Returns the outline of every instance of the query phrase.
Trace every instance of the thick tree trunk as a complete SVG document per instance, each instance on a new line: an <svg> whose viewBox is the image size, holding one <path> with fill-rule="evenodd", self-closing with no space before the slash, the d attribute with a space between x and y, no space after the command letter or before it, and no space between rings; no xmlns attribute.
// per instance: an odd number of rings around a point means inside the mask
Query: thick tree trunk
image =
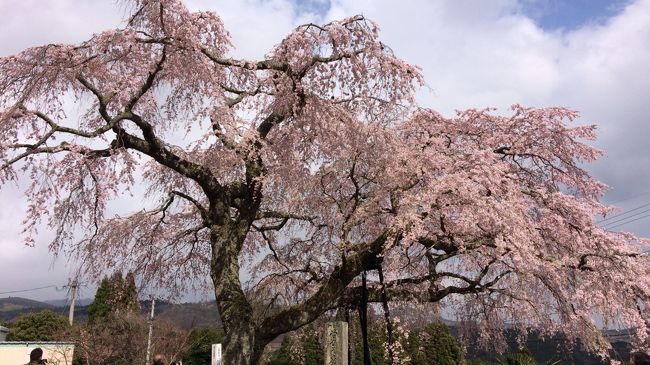
<svg viewBox="0 0 650 365"><path fill-rule="evenodd" d="M212 259L211 274L214 285L217 306L224 327L225 335L223 346L223 363L230 365L253 365L258 362L261 352L255 342L255 336L256 332L252 308L244 294L239 277L239 271L238 256L240 244L243 239L238 230L226 227L220 227L212 230Z"/></svg>

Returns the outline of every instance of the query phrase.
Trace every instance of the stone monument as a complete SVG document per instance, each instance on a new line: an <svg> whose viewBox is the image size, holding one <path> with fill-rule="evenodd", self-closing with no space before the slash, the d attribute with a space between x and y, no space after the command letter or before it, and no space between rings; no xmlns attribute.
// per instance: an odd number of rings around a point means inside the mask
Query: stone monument
<svg viewBox="0 0 650 365"><path fill-rule="evenodd" d="M222 365L222 345L220 344L212 344L212 348L211 365Z"/></svg>
<svg viewBox="0 0 650 365"><path fill-rule="evenodd" d="M326 333L325 365L348 365L348 323L343 321L335 321L327 324Z"/></svg>

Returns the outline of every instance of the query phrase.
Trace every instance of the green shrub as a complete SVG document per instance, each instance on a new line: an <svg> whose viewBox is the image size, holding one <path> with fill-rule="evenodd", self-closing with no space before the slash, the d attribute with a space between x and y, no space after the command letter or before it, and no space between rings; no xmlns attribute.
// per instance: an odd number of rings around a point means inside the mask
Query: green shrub
<svg viewBox="0 0 650 365"><path fill-rule="evenodd" d="M68 323L68 319L49 310L46 310L41 312L31 313L21 315L18 319L9 326L10 331L7 337L7 341L58 341L63 340L64 334L70 327Z"/></svg>

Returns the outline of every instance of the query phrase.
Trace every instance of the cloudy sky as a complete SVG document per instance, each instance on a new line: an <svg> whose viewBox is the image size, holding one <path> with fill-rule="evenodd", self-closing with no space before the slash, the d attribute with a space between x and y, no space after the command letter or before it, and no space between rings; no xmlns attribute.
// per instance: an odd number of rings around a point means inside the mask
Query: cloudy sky
<svg viewBox="0 0 650 365"><path fill-rule="evenodd" d="M362 14L380 24L382 41L391 46L397 55L422 67L429 88L419 94L420 103L449 116L457 109L492 106L504 109L514 103L532 106L565 106L582 112L579 123L596 123L599 127L599 139L595 144L606 152L607 156L587 169L611 187L603 201L619 206L625 215L607 221L614 230L628 230L642 236L650 236L650 103L650 0L453 0L403 0L185 0L191 9L213 9L222 17L233 38L234 56L259 59L297 25L307 22L325 22L356 14ZM4 15L0 27L0 56L10 55L28 47L51 43L77 43L100 31L121 26L124 12L113 0L0 0L0 13ZM0 192L0 297L11 295L37 299L62 299L66 292L50 288L17 293L7 292L53 285L65 285L74 267L63 258L52 259L47 250L47 232L34 248L22 246L20 225L25 208L19 187L4 187ZM93 288L84 288L81 297L93 297Z"/></svg>

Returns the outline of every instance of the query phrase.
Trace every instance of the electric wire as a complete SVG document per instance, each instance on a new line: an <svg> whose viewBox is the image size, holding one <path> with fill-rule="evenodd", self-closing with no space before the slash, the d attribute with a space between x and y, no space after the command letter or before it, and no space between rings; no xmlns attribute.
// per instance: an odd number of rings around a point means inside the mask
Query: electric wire
<svg viewBox="0 0 650 365"><path fill-rule="evenodd" d="M45 289L50 288L57 288L57 292L59 287L60 286L54 285L50 285L46 286L27 289L17 290L10 291L0 292L0 295L7 294L19 293Z"/></svg>
<svg viewBox="0 0 650 365"><path fill-rule="evenodd" d="M613 225L615 225L620 222L625 221L629 219L635 218L646 213L650 212L650 208L649 208L633 214L632 214L628 216L619 218L612 221L608 222L603 225L605 227Z"/></svg>
<svg viewBox="0 0 650 365"><path fill-rule="evenodd" d="M606 229L610 230L633 222L646 218L650 217L650 214L645 214L647 215L644 215L635 219L630 220L623 222L622 223L607 227Z"/></svg>
<svg viewBox="0 0 650 365"><path fill-rule="evenodd" d="M644 208L648 206L650 206L650 203L647 203L629 210L618 213L615 214L601 220L597 221L597 223L601 223L627 215L632 212Z"/></svg>

